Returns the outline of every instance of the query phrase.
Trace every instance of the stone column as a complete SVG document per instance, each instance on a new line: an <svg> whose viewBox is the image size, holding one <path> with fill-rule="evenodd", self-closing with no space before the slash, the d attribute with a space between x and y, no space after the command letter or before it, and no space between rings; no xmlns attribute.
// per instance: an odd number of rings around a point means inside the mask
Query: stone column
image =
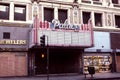
<svg viewBox="0 0 120 80"><path fill-rule="evenodd" d="M14 2L10 2L10 11L9 12L10 16L9 17L10 21L13 21L14 19Z"/></svg>

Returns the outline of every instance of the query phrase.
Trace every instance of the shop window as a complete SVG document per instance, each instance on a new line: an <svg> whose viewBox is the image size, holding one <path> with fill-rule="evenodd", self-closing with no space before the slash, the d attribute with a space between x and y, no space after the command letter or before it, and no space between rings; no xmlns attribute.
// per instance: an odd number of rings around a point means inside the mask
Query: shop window
<svg viewBox="0 0 120 80"><path fill-rule="evenodd" d="M87 24L89 19L90 19L90 12L83 12L82 16L83 14L83 23L86 24Z"/></svg>
<svg viewBox="0 0 120 80"><path fill-rule="evenodd" d="M10 33L8 32L3 32L3 39L10 39Z"/></svg>
<svg viewBox="0 0 120 80"><path fill-rule="evenodd" d="M59 9L58 12L58 20L61 22L59 23L64 23L67 18L67 10Z"/></svg>
<svg viewBox="0 0 120 80"><path fill-rule="evenodd" d="M15 5L14 10L14 20L22 21L26 21L26 6L20 5Z"/></svg>
<svg viewBox="0 0 120 80"><path fill-rule="evenodd" d="M102 56L103 55L99 56L94 56L90 55L92 56L84 56L84 72L87 72L88 70L89 65L90 66L94 66L95 67L95 71L96 73L105 72L110 72L111 71L111 67L110 67L112 63L112 59L110 55Z"/></svg>
<svg viewBox="0 0 120 80"><path fill-rule="evenodd" d="M50 8L44 8L44 21L52 22L52 21L54 18L54 9Z"/></svg>
<svg viewBox="0 0 120 80"><path fill-rule="evenodd" d="M120 15L115 15L115 26L116 28L120 28Z"/></svg>
<svg viewBox="0 0 120 80"><path fill-rule="evenodd" d="M96 13L94 14L95 22L95 26L100 27L102 27L102 14L100 13Z"/></svg>
<svg viewBox="0 0 120 80"><path fill-rule="evenodd" d="M0 19L10 20L9 19L9 4L0 4Z"/></svg>

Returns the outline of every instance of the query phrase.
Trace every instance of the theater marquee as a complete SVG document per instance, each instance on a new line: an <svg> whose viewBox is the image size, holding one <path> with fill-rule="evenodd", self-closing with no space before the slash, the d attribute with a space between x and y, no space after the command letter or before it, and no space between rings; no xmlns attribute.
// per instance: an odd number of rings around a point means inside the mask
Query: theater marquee
<svg viewBox="0 0 120 80"><path fill-rule="evenodd" d="M91 21L88 22L88 24L72 24L68 23L67 19L64 23L60 23L59 20L53 20L51 24L51 22L43 21L45 22L39 22L39 25L35 23L33 24L33 28L31 29L30 36L30 47L31 47L37 44L39 45L40 43L40 37L43 35L47 36L46 37L46 43L50 46L64 46L69 47L67 46L78 47L89 47L93 45L93 41L92 26Z"/></svg>

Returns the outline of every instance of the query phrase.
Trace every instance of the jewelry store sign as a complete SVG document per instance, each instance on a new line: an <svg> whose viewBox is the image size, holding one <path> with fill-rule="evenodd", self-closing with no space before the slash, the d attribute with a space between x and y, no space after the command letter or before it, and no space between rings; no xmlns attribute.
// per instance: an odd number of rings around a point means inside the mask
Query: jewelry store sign
<svg viewBox="0 0 120 80"><path fill-rule="evenodd" d="M0 40L0 44L5 44L10 45L8 44L13 45L25 45L26 44L26 40Z"/></svg>

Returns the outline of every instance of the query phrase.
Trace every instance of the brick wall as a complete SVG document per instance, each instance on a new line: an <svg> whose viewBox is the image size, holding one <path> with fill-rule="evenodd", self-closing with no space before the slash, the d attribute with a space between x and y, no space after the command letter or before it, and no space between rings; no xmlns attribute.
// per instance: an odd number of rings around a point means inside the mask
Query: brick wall
<svg viewBox="0 0 120 80"><path fill-rule="evenodd" d="M19 53L15 52L17 53L7 52L0 52L0 77L9 76L26 76L27 74L27 62L25 54L25 52L24 55L17 55L19 54L23 54L23 53Z"/></svg>

